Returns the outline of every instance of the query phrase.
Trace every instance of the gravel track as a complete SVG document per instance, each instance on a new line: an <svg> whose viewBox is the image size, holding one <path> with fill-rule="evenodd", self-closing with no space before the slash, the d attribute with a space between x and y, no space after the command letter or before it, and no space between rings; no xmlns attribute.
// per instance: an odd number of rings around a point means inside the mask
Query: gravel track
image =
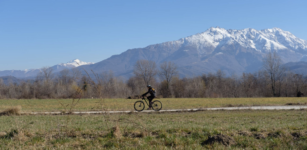
<svg viewBox="0 0 307 150"><path fill-rule="evenodd" d="M145 110L140 112L134 111L76 111L71 113L55 112L22 112L21 115L88 115L107 114L123 114L142 113L160 113L175 112L173 113L180 112L190 112L205 111L209 111L228 110L296 110L307 109L307 106L303 106L299 105L300 106L295 106L291 105L293 106L260 106L240 107L227 107L207 108L187 109L173 109L156 111L150 110Z"/></svg>

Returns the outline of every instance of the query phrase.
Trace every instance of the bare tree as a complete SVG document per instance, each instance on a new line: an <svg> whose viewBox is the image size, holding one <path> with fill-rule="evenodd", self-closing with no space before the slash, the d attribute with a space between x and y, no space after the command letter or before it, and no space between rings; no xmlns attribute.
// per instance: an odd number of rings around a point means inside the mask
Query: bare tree
<svg viewBox="0 0 307 150"><path fill-rule="evenodd" d="M5 85L2 78L0 78L0 99L4 98L2 96L2 92L5 86Z"/></svg>
<svg viewBox="0 0 307 150"><path fill-rule="evenodd" d="M285 73L286 69L282 66L282 61L281 59L275 51L272 53L268 53L263 60L263 66L265 70L268 74L270 79L272 92L273 96L277 96L276 91L276 83L281 80L281 79Z"/></svg>
<svg viewBox="0 0 307 150"><path fill-rule="evenodd" d="M77 68L72 68L74 69L71 69L72 78L76 81L80 80L82 76L82 75L81 71Z"/></svg>
<svg viewBox="0 0 307 150"><path fill-rule="evenodd" d="M70 78L71 78L69 75L69 70L67 69L63 69L65 70L60 71L58 76L59 80L60 83L66 85L70 82Z"/></svg>
<svg viewBox="0 0 307 150"><path fill-rule="evenodd" d="M154 61L142 60L138 60L140 61L137 61L134 67L134 72L135 76L142 79L147 86L152 80L153 80L157 73L156 65Z"/></svg>
<svg viewBox="0 0 307 150"><path fill-rule="evenodd" d="M187 93L185 92L185 88L186 84L185 79L179 79L178 77L174 77L173 82L171 85L174 93L174 96L177 98L181 98L186 96L183 94Z"/></svg>
<svg viewBox="0 0 307 150"><path fill-rule="evenodd" d="M185 86L185 92L184 92L186 97L190 97L194 98L199 97L203 97L205 94L205 84L204 79L203 81L201 77L193 77L195 78L186 79L186 82L184 86Z"/></svg>
<svg viewBox="0 0 307 150"><path fill-rule="evenodd" d="M161 64L160 67L159 75L162 80L163 82L164 80L165 86L165 87L163 91L165 91L165 96L170 96L171 94L170 85L173 78L173 77L178 75L177 67L174 63L170 62L165 62Z"/></svg>
<svg viewBox="0 0 307 150"><path fill-rule="evenodd" d="M229 86L228 84L229 87L227 91L230 92L230 96L228 97L232 96L236 98L237 96L238 98L240 93L239 92L241 83L239 78L235 75L231 75L233 76L230 78L229 78L228 82Z"/></svg>
<svg viewBox="0 0 307 150"><path fill-rule="evenodd" d="M40 73L43 79L48 82L49 81L51 80L53 76L52 77L53 73L52 75L53 71L54 70L50 67L43 67L42 69L41 67Z"/></svg>
<svg viewBox="0 0 307 150"><path fill-rule="evenodd" d="M142 90L144 86L142 84L143 81L139 78L135 77L131 77L127 82L127 87L131 90L131 94L134 96L141 95L140 91L141 92L143 92Z"/></svg>
<svg viewBox="0 0 307 150"><path fill-rule="evenodd" d="M292 81L294 86L295 87L297 96L300 97L301 95L301 91L303 84L304 83L305 83L303 75L298 74L294 74L292 77Z"/></svg>
<svg viewBox="0 0 307 150"><path fill-rule="evenodd" d="M177 67L174 63L170 62L165 62L161 64L160 69L159 75L162 80L165 80L168 85L168 87L173 77L178 75Z"/></svg>

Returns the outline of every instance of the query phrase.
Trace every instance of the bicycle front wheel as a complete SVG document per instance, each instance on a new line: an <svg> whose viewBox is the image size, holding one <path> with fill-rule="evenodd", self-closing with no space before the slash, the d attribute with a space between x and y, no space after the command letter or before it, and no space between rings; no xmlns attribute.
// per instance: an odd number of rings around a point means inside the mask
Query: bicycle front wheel
<svg viewBox="0 0 307 150"><path fill-rule="evenodd" d="M152 106L153 110L158 111L162 109L162 103L158 100L156 100L152 102Z"/></svg>
<svg viewBox="0 0 307 150"><path fill-rule="evenodd" d="M134 109L137 111L143 111L145 107L145 105L143 101L136 101L134 104Z"/></svg>

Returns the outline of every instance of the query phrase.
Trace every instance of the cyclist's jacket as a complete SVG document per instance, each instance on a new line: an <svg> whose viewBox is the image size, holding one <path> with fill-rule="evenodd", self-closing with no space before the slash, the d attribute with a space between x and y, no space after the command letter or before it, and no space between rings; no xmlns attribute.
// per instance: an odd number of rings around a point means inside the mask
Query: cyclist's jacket
<svg viewBox="0 0 307 150"><path fill-rule="evenodd" d="M151 97L152 96L156 97L156 92L154 88L149 88L147 92L142 95L144 96L149 93Z"/></svg>

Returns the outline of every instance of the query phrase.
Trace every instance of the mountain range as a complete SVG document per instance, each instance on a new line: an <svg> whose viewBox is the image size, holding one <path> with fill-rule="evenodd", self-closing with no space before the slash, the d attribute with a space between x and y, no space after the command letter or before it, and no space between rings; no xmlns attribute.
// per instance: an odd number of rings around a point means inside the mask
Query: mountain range
<svg viewBox="0 0 307 150"><path fill-rule="evenodd" d="M40 71L40 69L26 69L24 70L10 70L0 71L0 77L12 76L18 78L32 78L37 76L37 75ZM53 73L57 73L65 69L70 69L75 68L80 66L93 64L95 63L89 62L85 62L78 60L80 59L75 59L66 63L62 63L55 65L51 67L53 71Z"/></svg>
<svg viewBox="0 0 307 150"><path fill-rule="evenodd" d="M130 49L118 55L115 55L107 59L92 65L85 66L84 68L98 72L112 70L115 75L119 76L128 77L133 74L133 66L137 60L143 59L155 61L158 65L163 62L168 61L174 62L178 67L179 72L181 76L189 77L206 73L213 73L220 69L224 71L227 75L235 74L239 75L244 72L253 72L262 68L262 60L265 55L270 52L275 51L280 55L284 63L292 62L305 61L307 60L307 41L298 38L289 32L278 28L267 29L263 30L257 30L249 28L241 30L226 29L218 27L212 27L204 32L173 41L156 44L141 48Z"/></svg>
<svg viewBox="0 0 307 150"><path fill-rule="evenodd" d="M250 28L240 30L226 29L218 27L212 27L204 32L203 32L173 41L150 45L143 48L130 49L120 54L111 56L110 58L103 60L97 63L83 63L86 65L82 65L82 69L91 70L97 73L110 70L117 76L127 78L133 75L133 69L134 65L137 61L142 59L149 60L156 62L157 66L166 61L174 62L178 66L178 70L181 77L190 77L206 73L213 73L218 70L222 70L228 75L235 74L239 75L244 72L253 72L262 68L262 60L265 55L270 52L276 51L282 59L284 63L307 61L307 41L296 37L291 33L278 28L267 29L261 30L257 30ZM19 78L32 76L40 70L34 69L35 70L11 71L0 71L0 76L9 75L14 76ZM81 67L75 64L69 67L68 63L54 66L52 67L59 71L64 68L68 68Z"/></svg>

